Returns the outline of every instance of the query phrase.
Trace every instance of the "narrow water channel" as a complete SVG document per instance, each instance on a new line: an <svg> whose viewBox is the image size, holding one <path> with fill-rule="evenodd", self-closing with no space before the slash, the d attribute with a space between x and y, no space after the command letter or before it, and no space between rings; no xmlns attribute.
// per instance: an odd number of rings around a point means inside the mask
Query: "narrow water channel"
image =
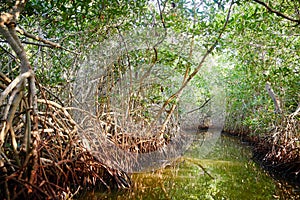
<svg viewBox="0 0 300 200"><path fill-rule="evenodd" d="M229 199L233 200L258 199L298 199L299 196L293 192L293 188L284 187L265 173L258 165L251 160L251 149L242 143L238 139L222 135L211 146L210 153L203 154L203 146L206 142L210 145L208 139L203 142L201 138L194 142L185 154L174 162L173 164L151 172L137 173L131 175L133 182L133 188L115 193L106 194L94 192L85 195L85 199L173 199Z"/></svg>

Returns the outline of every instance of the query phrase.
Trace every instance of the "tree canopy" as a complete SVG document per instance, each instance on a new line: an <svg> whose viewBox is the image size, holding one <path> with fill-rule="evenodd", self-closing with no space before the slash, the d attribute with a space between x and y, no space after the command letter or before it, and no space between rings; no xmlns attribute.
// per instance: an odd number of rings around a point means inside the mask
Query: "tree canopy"
<svg viewBox="0 0 300 200"><path fill-rule="evenodd" d="M292 163L299 159L299 115L300 109L299 44L299 27L300 21L299 2L278 0L272 2L259 0L206 0L200 1L190 0L158 1L114 0L45 0L2 1L0 9L0 50L1 54L0 91L1 128L0 139L0 164L7 176L22 172L20 180L33 186L26 186L29 192L36 189L43 179L38 177L42 167L51 159L60 164L63 159L75 160L74 154L85 150L101 152L98 159L101 170L112 172L113 168L130 172L132 160L123 163L124 157L129 158L129 153L145 153L154 151L166 145L179 134L182 128L196 128L205 118L213 118L214 126L223 126L221 122L226 115L224 130L265 139L281 156L276 156L276 152L267 151L264 156L277 162ZM1 197L17 196L10 185L0 180ZM53 154L43 140L55 144L57 148L67 148L69 153ZM105 156L102 150L111 148L112 143L127 153L121 153L113 159L116 150ZM50 183L44 193L40 191L39 195L54 196ZM118 186L126 186L118 176L114 176ZM68 146L71 141L78 141L81 146ZM78 179L73 178L74 185L79 184ZM226 104L226 110L218 108ZM70 187L67 184L59 187ZM68 163L64 167L70 168ZM111 166L109 170L104 166ZM91 158L87 156L81 159Z"/></svg>

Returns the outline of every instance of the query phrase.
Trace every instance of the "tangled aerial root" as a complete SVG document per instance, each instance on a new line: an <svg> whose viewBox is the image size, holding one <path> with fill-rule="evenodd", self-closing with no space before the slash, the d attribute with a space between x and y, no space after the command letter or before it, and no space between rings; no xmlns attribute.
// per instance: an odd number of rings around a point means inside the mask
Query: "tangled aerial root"
<svg viewBox="0 0 300 200"><path fill-rule="evenodd" d="M283 117L282 121L277 125L274 131L271 136L266 138L259 143L255 149L254 156L262 162L263 166L272 171L279 176L291 181L296 184L300 185L300 134L300 128L299 119L292 115Z"/></svg>
<svg viewBox="0 0 300 200"><path fill-rule="evenodd" d="M69 197L76 194L81 189L90 189L95 187L109 190L121 188L130 187L130 180L126 173L108 166L101 162L86 149L78 136L78 131L79 127L69 114L66 109L54 102L44 99L37 100L38 106L37 125L37 129L33 128L34 118L31 109L28 108L28 99L25 93L18 106L10 124L6 119L0 122L1 139L0 144L0 199L57 199ZM0 115L1 119L5 119L4 113L10 109L12 104L7 101L0 106ZM11 83L7 78L5 82L0 78L1 88L3 90Z"/></svg>
<svg viewBox="0 0 300 200"><path fill-rule="evenodd" d="M152 129L138 127L135 123L131 127L122 127L114 115L110 117L114 120L102 119L89 114L85 115L78 114L81 119L75 122L67 109L72 109L73 113L76 108L66 108L55 102L50 100L41 86L39 92L40 99L36 99L31 93L32 89L26 88L28 77L33 77L33 73L26 73L19 76L18 81L12 81L0 72L0 119L0 175L0 199L53 199L70 197L82 189L103 189L110 190L131 187L130 179L124 171L129 172L146 168L152 165L158 158L158 153L163 159L178 155L177 148L184 150L191 140L186 137L173 138L174 134L177 134L179 129L176 118L172 118L171 114L167 112L163 125L148 126ZM143 131L148 134L137 134ZM174 148L166 148L172 144ZM78 109L82 112L88 112ZM146 154L141 156L138 154Z"/></svg>
<svg viewBox="0 0 300 200"><path fill-rule="evenodd" d="M53 102L43 100L39 100L48 110L45 112L40 112L38 117L40 126L37 134L39 137L36 148L32 147L28 153L25 152L19 144L17 150L12 148L12 138L7 135L6 142L1 151L2 164L0 170L0 199L10 199L21 198L34 199L57 198L67 194L73 194L77 189L81 188L87 189L97 187L103 187L110 190L119 188L130 187L130 180L124 172L111 168L100 162L83 146L81 140L76 136L77 129L75 123L61 106ZM22 144L23 133L25 124L21 122L21 118L17 116L14 122L15 137L16 143ZM37 152L35 155L33 151Z"/></svg>

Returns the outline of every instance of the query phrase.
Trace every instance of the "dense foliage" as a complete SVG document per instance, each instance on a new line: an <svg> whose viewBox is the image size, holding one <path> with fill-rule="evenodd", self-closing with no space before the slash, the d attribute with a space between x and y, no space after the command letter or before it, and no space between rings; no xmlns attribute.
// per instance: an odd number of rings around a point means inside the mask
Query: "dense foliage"
<svg viewBox="0 0 300 200"><path fill-rule="evenodd" d="M282 117L279 113L275 113L274 103L265 88L267 82L269 82L274 92L278 97L283 115L288 115L296 111L299 101L299 75L299 55L298 46L299 46L298 27L294 23L272 14L267 13L265 8L257 4L249 3L245 3L243 7L238 7L236 13L233 17L234 23L231 24L230 33L226 44L231 50L224 55L229 56L232 63L231 73L228 79L229 86L227 92L228 96L229 116L228 127L233 128L237 126L236 130L245 131L250 131L254 134L267 134L276 124L277 119Z"/></svg>
<svg viewBox="0 0 300 200"><path fill-rule="evenodd" d="M300 86L299 47L299 7L298 3L290 1L276 1L269 5L261 1L254 1L258 3L250 2L245 2L242 7L237 7L235 13L232 17L233 22L230 25L225 46L227 47L224 55L230 60L231 64L230 72L227 77L227 115L226 124L224 128L227 131L245 136L253 136L250 141L258 143L256 147L254 157L259 159L270 169L275 171L285 177L292 179L295 183L299 183L299 164L299 138L300 134L299 123L300 98L299 91Z"/></svg>
<svg viewBox="0 0 300 200"><path fill-rule="evenodd" d="M225 131L251 136L255 142L262 141L257 148L262 156L277 163L289 163L290 174L298 174L300 169L293 165L299 161L299 112L300 108L299 37L300 12L298 2L277 0L270 3L258 0L242 0L238 1L220 0L189 1L185 0L164 1L130 0L111 1L107 0L32 0L28 1L4 2L1 6L0 34L1 72L0 76L1 106L0 168L4 164L2 160L17 160L12 164L8 162L8 166L16 165L19 170L25 169L19 161L32 159L32 165L25 174L34 174L42 150L37 151L38 145L46 137L44 129L54 131L49 140L57 145L60 136L67 135L64 145L74 137L67 134L77 131L89 140L96 140L88 147L96 151L110 147L111 142L122 149L130 152L143 153L157 150L161 146L168 145L170 141L179 131L179 123L183 127L191 124L195 129L203 118L215 117L215 122L219 127L225 111L218 108L226 104L226 116ZM73 125L51 124L57 119L55 114L47 115L50 104L55 107L51 112L63 112L62 121L69 117L68 110L75 121ZM105 162L109 162L115 168L125 169L124 164L114 164L104 156L100 157L101 167L112 173ZM90 123L96 121L92 128L98 133L89 133ZM56 158L57 162L63 159L64 153ZM212 101L217 108L208 107ZM34 184L34 180L31 176L29 184ZM48 106L46 100L53 100ZM18 20L17 16L19 11L22 11Z"/></svg>

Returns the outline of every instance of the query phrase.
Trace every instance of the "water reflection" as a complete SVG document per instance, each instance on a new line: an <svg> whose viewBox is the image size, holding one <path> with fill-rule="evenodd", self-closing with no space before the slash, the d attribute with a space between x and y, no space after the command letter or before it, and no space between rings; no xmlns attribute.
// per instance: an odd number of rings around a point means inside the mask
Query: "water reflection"
<svg viewBox="0 0 300 200"><path fill-rule="evenodd" d="M284 187L279 188L277 183L258 167L251 159L251 149L240 144L239 140L222 135L218 139L210 152L203 156L201 152L203 151L203 146L199 145L200 141L194 143L184 155L171 165L153 172L141 173L136 173L131 175L134 183L133 188L116 193L111 194L95 193L88 194L84 199L288 199L296 199L300 197L294 194L289 194Z"/></svg>

